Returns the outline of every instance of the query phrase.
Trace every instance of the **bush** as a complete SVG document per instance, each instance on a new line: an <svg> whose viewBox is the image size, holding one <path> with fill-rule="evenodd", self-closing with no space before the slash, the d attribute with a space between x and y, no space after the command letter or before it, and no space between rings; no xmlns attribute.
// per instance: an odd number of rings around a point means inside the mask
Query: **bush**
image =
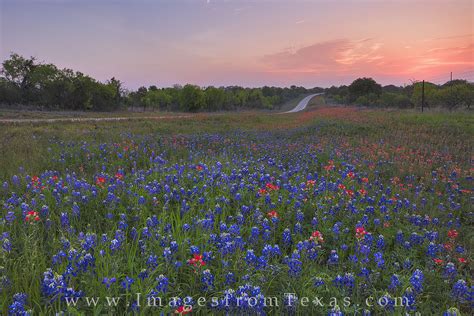
<svg viewBox="0 0 474 316"><path fill-rule="evenodd" d="M4 79L0 78L0 102L6 103L7 104L11 104L20 103L21 101L21 93L18 87Z"/></svg>
<svg viewBox="0 0 474 316"><path fill-rule="evenodd" d="M410 108L413 108L413 104L408 96L402 94L394 93L383 93L381 96L380 100L380 104L385 107Z"/></svg>
<svg viewBox="0 0 474 316"><path fill-rule="evenodd" d="M372 93L358 97L355 101L355 104L361 106L375 106L377 105L379 100L377 95L375 93Z"/></svg>

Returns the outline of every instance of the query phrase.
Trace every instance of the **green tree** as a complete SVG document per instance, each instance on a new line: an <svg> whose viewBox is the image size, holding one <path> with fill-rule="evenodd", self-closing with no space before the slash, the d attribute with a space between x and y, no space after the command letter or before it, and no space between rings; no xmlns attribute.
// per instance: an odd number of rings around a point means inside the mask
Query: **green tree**
<svg viewBox="0 0 474 316"><path fill-rule="evenodd" d="M172 98L171 95L169 95L167 91L163 90L154 89L150 88L143 98L142 97L142 102L148 107L150 107L155 109L168 110L171 105Z"/></svg>
<svg viewBox="0 0 474 316"><path fill-rule="evenodd" d="M180 106L181 110L185 111L196 112L204 108L205 100L204 94L200 87L191 84L187 84L181 89L180 98Z"/></svg>
<svg viewBox="0 0 474 316"><path fill-rule="evenodd" d="M425 106L430 107L434 107L440 104L439 99L438 86L434 84L429 82L425 82L424 87ZM422 93L422 89L423 85L422 82L417 82L413 84L413 90L411 100L415 107L421 107Z"/></svg>
<svg viewBox="0 0 474 316"><path fill-rule="evenodd" d="M470 108L470 107L474 101L474 85L470 84L465 81L460 81L449 85L445 85L440 89L438 93L439 101L441 106L446 107L450 110L459 107L465 107Z"/></svg>
<svg viewBox="0 0 474 316"><path fill-rule="evenodd" d="M113 77L106 83L114 90L114 98L118 105L121 103L123 94L123 85L121 81L116 79L117 78Z"/></svg>
<svg viewBox="0 0 474 316"><path fill-rule="evenodd" d="M360 97L368 97L372 94L378 96L382 93L382 89L381 85L377 83L373 78L367 78L359 78L354 81L350 84L348 88L349 94L349 99L351 103L356 100Z"/></svg>
<svg viewBox="0 0 474 316"><path fill-rule="evenodd" d="M221 89L211 86L207 88L206 88L204 92L205 92L205 109L208 111L213 111L222 110L226 101L226 94L224 90L225 89Z"/></svg>
<svg viewBox="0 0 474 316"><path fill-rule="evenodd" d="M27 59L15 53L12 53L9 59L5 60L2 64L2 68L1 72L4 76L6 80L15 84L22 89L26 88L30 83L30 75L35 67L35 58L31 57Z"/></svg>

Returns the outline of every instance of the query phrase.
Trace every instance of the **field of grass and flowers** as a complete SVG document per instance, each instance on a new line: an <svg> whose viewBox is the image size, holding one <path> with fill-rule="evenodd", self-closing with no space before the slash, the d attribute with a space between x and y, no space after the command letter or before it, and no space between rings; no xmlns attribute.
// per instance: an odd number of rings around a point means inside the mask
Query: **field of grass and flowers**
<svg viewBox="0 0 474 316"><path fill-rule="evenodd" d="M169 313L206 315L210 314L383 315L423 314L470 315L473 309L472 251L473 247L472 176L473 115L468 113L418 113L410 111L383 111L338 107L316 107L306 112L287 115L264 114L251 112L215 115L200 114L189 118L114 122L31 124L4 124L0 126L0 313L15 315L25 313L37 314L100 315Z"/></svg>

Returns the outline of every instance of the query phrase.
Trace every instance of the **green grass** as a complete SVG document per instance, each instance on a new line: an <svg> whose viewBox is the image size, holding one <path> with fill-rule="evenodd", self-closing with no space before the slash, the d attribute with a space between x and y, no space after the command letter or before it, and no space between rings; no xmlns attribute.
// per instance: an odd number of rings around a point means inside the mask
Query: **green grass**
<svg viewBox="0 0 474 316"><path fill-rule="evenodd" d="M152 120L145 119L115 122L95 122L12 124L0 124L0 178L7 178L18 172L19 167L23 167L27 173L36 173L49 167L48 147L50 139L57 139L67 141L119 141L123 134L132 133L142 135L155 134L159 135L226 132L236 130L274 130L322 124L318 130L319 136L339 135L352 141L385 139L390 142L391 136L396 135L391 142L395 145L403 145L404 141L413 146L425 147L431 145L440 150L447 150L459 157L463 164L467 164L474 134L474 115L463 113L418 113L410 110L402 111L370 110L350 112L346 117L332 116L331 111L338 111L329 107L324 113L320 113L317 106L309 112L286 115L254 112L210 114L197 114L191 118ZM321 106L321 99L317 98L314 102Z"/></svg>
<svg viewBox="0 0 474 316"><path fill-rule="evenodd" d="M155 120L150 119L109 122L6 124L0 125L0 180L9 179L23 167L26 174L37 175L47 170L58 170L61 176L72 172L92 183L104 164L113 179L115 170L123 168L132 177L132 170L155 168L147 177L146 182L169 183L177 173L173 164L188 166L180 183L185 189L200 188L211 178L198 181L200 175L192 165L199 163L215 166L216 161L224 161L223 173L230 175L233 169L232 158L261 157L261 164L269 163L265 155L278 157L283 165L297 161L306 162L306 172L324 172L323 166L331 160L356 164L359 172L388 186L395 177L402 179L407 175L415 175L418 185L444 191L446 183L432 184L431 171L438 170L442 176L448 175L452 168L460 168L460 185L466 186L465 178L469 173L473 136L472 115L456 113L417 113L413 111L362 110L323 107L319 98L309 111L288 115L253 112L196 115L190 118ZM39 205L45 204L51 207L50 220L57 225L49 232L43 226L18 222L8 227L15 249L1 264L14 281L12 293L0 293L0 298L9 304L13 293L23 291L29 294L29 306L39 313L46 314L62 309L57 306L45 306L39 291L40 276L51 264L51 255L61 248L60 237L69 238L77 249L82 248L76 234L60 228L60 213L70 209L70 196L65 194L63 204L57 203L54 192L49 188L35 196ZM209 208L216 208L217 197L226 196L232 201L223 207L215 226L248 202L265 209L264 200L255 200L255 193L242 190L242 202L236 201L226 187L214 186L205 196L211 201L202 206L195 196L189 200L190 212L179 216L180 204L172 200L167 204L139 206L136 197L147 194L142 185L133 185L140 175L128 179L133 195L116 189L122 200L109 209L103 202L109 196L107 188L99 189L96 197L82 206L80 219L70 218L76 231L99 233L108 232L110 238L117 229L117 222L105 220L108 212L138 217L136 226L140 229L146 226L147 219L155 215L176 229L202 215ZM339 221L352 228L358 219L356 215L342 212L326 223L322 220L319 229L327 233L326 243L317 262L305 266L305 279L293 279L281 271L276 274L257 271L253 277L266 293L293 291L310 296L338 291L330 282L331 277L352 268L348 265L341 269L326 265L328 251L345 243L353 248L353 235L343 235L339 241L330 235L335 223ZM122 278L126 275L136 276L145 263L136 241L129 240L126 255L113 256L103 244L105 256L97 256L96 266L99 277L112 276ZM136 281L135 288L151 290L159 273L174 277L173 288L184 294L198 290L199 276L190 269L176 275L172 266L161 264L148 280ZM449 306L450 285L442 281L427 279L428 289L419 300L424 303L425 312L430 312L430 305ZM332 192L325 192L323 196L313 197L300 207L307 220L317 212L321 219L336 202ZM189 258L185 240L189 238L195 245L206 245L208 235L199 230L184 232L173 230L173 237L180 245L179 258ZM460 195L458 202L463 206L452 213L461 219L462 243L470 252L473 234L467 223L468 197ZM416 262L425 263L426 253L419 248L408 253L389 243L385 259L402 262L408 257ZM101 283L101 278L89 274L77 279L75 286L98 296L111 296ZM382 296L390 275L380 274L372 283L373 289L358 290L352 298L360 300L368 294ZM374 227L374 235L381 234L392 240L398 229L405 229L409 222L404 216L396 217L390 228ZM445 212L436 208L447 199L421 191L429 200L430 214L447 221ZM149 161L152 150L169 160L166 173L160 166ZM240 259L246 255L239 251L233 254L231 268L239 273L245 270ZM415 193L393 185L394 193L421 203ZM356 186L336 170L325 174L332 180ZM312 276L321 276L329 280L324 289L314 290ZM285 225L295 225L293 214L282 208L280 212ZM212 268L221 283L223 267L217 261ZM150 251L160 255L163 250L155 243L150 243ZM283 225L272 237L273 244L280 241ZM305 180L295 174L290 176L290 183L297 184ZM23 200L31 201L30 190L20 192ZM251 228L242 226L242 236L249 236ZM410 273L403 273L402 282L408 285ZM279 165L267 167L276 174L281 171ZM102 156L99 144L106 144L107 153ZM125 159L117 158L116 153L126 153L129 157ZM126 307L106 311L116 315ZM207 134L215 134L220 137L210 142ZM87 143L89 151L81 149L79 143ZM117 284L111 291L116 294L121 291ZM197 135L196 138L180 138L180 135ZM189 150L203 145L206 151ZM341 260L347 261L348 253L341 253ZM381 195L374 185L372 195ZM367 162L378 162L376 170ZM292 248L283 249L284 254L291 254ZM440 232L445 235L447 227L439 227ZM81 312L70 308L68 313L77 314ZM282 190L284 201L289 193ZM304 230L311 230L306 220ZM190 158L190 151L199 154ZM0 308L5 314L6 303ZM260 146L252 150L252 143ZM63 161L56 160L63 153ZM408 217L411 210L403 210ZM297 156L304 151L306 156Z"/></svg>

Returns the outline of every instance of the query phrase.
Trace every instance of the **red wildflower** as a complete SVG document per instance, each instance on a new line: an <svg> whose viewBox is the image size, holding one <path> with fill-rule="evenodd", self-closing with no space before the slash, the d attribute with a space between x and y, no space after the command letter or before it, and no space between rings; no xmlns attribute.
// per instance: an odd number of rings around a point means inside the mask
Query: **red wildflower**
<svg viewBox="0 0 474 316"><path fill-rule="evenodd" d="M39 221L40 219L38 212L34 211L28 211L26 217L25 216L25 221L28 222Z"/></svg>
<svg viewBox="0 0 474 316"><path fill-rule="evenodd" d="M196 168L196 170L201 171L203 170L203 167L201 165L197 165Z"/></svg>
<svg viewBox="0 0 474 316"><path fill-rule="evenodd" d="M259 189L259 194L262 195L262 196L266 194L267 192L264 188L260 188L262 189Z"/></svg>
<svg viewBox="0 0 474 316"><path fill-rule="evenodd" d="M457 238L458 234L458 232L454 229L452 229L448 231L448 236L450 239L454 239Z"/></svg>
<svg viewBox="0 0 474 316"><path fill-rule="evenodd" d="M344 186L346 185L340 184L338 186L339 189L344 190L345 190L346 187Z"/></svg>
<svg viewBox="0 0 474 316"><path fill-rule="evenodd" d="M322 243L323 241L324 243L324 239L322 233L318 231L314 231L311 235L312 236L308 239L311 240Z"/></svg>
<svg viewBox="0 0 474 316"><path fill-rule="evenodd" d="M188 264L195 266L204 266L206 264L203 260L203 256L200 254L194 254L192 258L188 260Z"/></svg>
<svg viewBox="0 0 474 316"><path fill-rule="evenodd" d="M118 172L115 174L115 178L119 180L123 180L123 174L122 174Z"/></svg>
<svg viewBox="0 0 474 316"><path fill-rule="evenodd" d="M267 216L271 218L278 218L278 214L275 210L271 210L271 211L267 213Z"/></svg>
<svg viewBox="0 0 474 316"><path fill-rule="evenodd" d="M367 191L363 189L360 189L358 192L362 195L366 195L367 193Z"/></svg>
<svg viewBox="0 0 474 316"><path fill-rule="evenodd" d="M360 180L364 183L368 183L369 181L370 180L366 177L365 177Z"/></svg>
<svg viewBox="0 0 474 316"><path fill-rule="evenodd" d="M327 171L331 170L335 168L334 163L332 160L329 160L328 163L328 165L324 166L324 169Z"/></svg>
<svg viewBox="0 0 474 316"><path fill-rule="evenodd" d="M330 165L332 164L324 166L324 169L327 171L334 169L334 165Z"/></svg>
<svg viewBox="0 0 474 316"><path fill-rule="evenodd" d="M451 251L452 251L453 247L453 244L449 243L445 243L443 246L446 250Z"/></svg>
<svg viewBox="0 0 474 316"><path fill-rule="evenodd" d="M354 195L354 191L350 190L345 190L345 193L351 197Z"/></svg>
<svg viewBox="0 0 474 316"><path fill-rule="evenodd" d="M347 175L347 177L353 179L355 176L356 175L352 172L349 172Z"/></svg>
<svg viewBox="0 0 474 316"><path fill-rule="evenodd" d="M357 227L356 230L356 238L358 239L362 239L367 233L367 232L364 227Z"/></svg>
<svg viewBox="0 0 474 316"><path fill-rule="evenodd" d="M180 315L184 315L190 313L192 310L192 306L187 305L189 306L181 305L183 306L180 306L176 309L174 313Z"/></svg>
<svg viewBox="0 0 474 316"><path fill-rule="evenodd" d="M100 177L102 176L98 177L97 176L96 184L100 186L101 188L103 185L106 181L105 177Z"/></svg>
<svg viewBox="0 0 474 316"><path fill-rule="evenodd" d="M443 260L438 258L434 258L433 260L437 265L441 265L445 262Z"/></svg>
<svg viewBox="0 0 474 316"><path fill-rule="evenodd" d="M467 259L465 258L459 257L458 260L459 262L465 264L463 263L467 263Z"/></svg>
<svg viewBox="0 0 474 316"><path fill-rule="evenodd" d="M267 189L274 191L279 190L279 187L271 183L267 183L266 186Z"/></svg>
<svg viewBox="0 0 474 316"><path fill-rule="evenodd" d="M308 180L306 183L306 187L311 187L315 185L316 183L316 181L314 180Z"/></svg>
<svg viewBox="0 0 474 316"><path fill-rule="evenodd" d="M40 184L40 180L39 177L35 176L33 176L31 180L31 184L32 184L34 188L38 188L41 183Z"/></svg>

